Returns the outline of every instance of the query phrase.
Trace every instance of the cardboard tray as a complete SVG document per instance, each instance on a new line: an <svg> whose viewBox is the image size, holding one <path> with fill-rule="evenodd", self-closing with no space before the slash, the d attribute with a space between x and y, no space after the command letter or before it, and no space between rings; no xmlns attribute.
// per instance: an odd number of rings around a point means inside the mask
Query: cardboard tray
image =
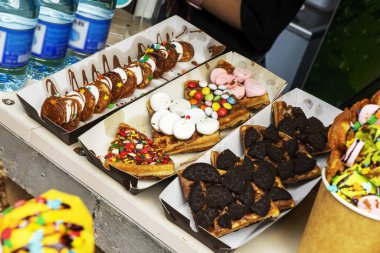
<svg viewBox="0 0 380 253"><path fill-rule="evenodd" d="M113 140L119 124L123 122L132 126L149 137L151 137L150 120L146 107L146 102L152 97L148 95L128 105L111 116L107 118L79 137L79 140L87 153L88 160L110 176L132 193L136 194L166 179L158 180L141 180L129 174L112 167L108 171L103 165L104 155L106 155L110 144ZM183 98L184 96L184 83L188 80L209 80L210 73L217 65L220 59L224 59L236 66L243 66L252 71L254 79L267 83L270 102L280 95L286 85L285 81L252 61L234 52L229 52L214 59L204 64L158 89L155 91L167 93L173 100ZM171 156L175 163L177 169L199 158L201 153L190 153L188 154L179 154ZM223 139L231 130L226 130L221 133Z"/></svg>
<svg viewBox="0 0 380 253"><path fill-rule="evenodd" d="M219 238L215 237L202 228L196 231L195 224L188 204L184 198L178 177L177 177L173 182L169 184L159 196L167 218L195 237L207 246L216 252L231 252L238 248L257 236L266 229L273 224L276 220L269 220L249 226L233 233L228 234ZM342 111L301 90L295 89L279 98L277 98L291 105L301 107L304 111L307 117L315 116L321 120L325 126L330 125L336 116ZM238 156L242 156L244 154L241 141L240 130L238 127L212 149L221 152L228 148ZM299 185L285 188L292 194L297 206L302 201L320 179L320 177ZM254 116L243 125L257 125L268 126L272 121L272 105L269 105ZM195 162L201 162L210 163L210 157L211 149ZM322 169L326 164L326 157L322 157L317 159L318 164ZM283 217L289 210L280 215L277 220Z"/></svg>
<svg viewBox="0 0 380 253"><path fill-rule="evenodd" d="M112 113L118 110L142 96L176 78L184 73L209 60L224 51L225 47L205 33L176 15L170 18L120 42L97 53L73 65L54 74L43 80L34 83L18 91L17 94L27 114L46 128L68 145L77 142L77 137ZM106 109L102 114L94 114L92 118L86 122L81 122L78 128L69 132L40 115L41 107L46 97L50 96L53 89L57 90L60 95L64 96L67 92L82 86L86 81L90 82L95 80L97 76L96 72L104 73L114 68L118 61L122 65L127 64L129 60L137 59L138 49L140 43L146 46L153 43L164 41L168 38L187 41L193 45L195 53L194 58L188 62L178 62L173 70L167 72L159 79L153 79L148 87L144 89L137 89L132 96L116 101L111 109Z"/></svg>

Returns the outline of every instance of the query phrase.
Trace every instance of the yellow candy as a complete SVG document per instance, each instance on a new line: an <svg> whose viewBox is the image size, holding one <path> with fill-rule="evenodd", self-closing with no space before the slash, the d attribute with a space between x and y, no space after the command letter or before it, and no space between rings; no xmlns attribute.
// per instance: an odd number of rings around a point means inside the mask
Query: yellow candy
<svg viewBox="0 0 380 253"><path fill-rule="evenodd" d="M232 109L232 105L228 103L224 103L223 106L225 109L230 110Z"/></svg>
<svg viewBox="0 0 380 253"><path fill-rule="evenodd" d="M210 88L206 87L205 86L202 90L202 94L205 95L211 94L209 93L211 92Z"/></svg>
<svg viewBox="0 0 380 253"><path fill-rule="evenodd" d="M195 90L191 90L189 94L190 98L191 96L192 98L197 91Z"/></svg>
<svg viewBox="0 0 380 253"><path fill-rule="evenodd" d="M220 108L221 107L219 103L213 103L212 106L213 111L218 111Z"/></svg>

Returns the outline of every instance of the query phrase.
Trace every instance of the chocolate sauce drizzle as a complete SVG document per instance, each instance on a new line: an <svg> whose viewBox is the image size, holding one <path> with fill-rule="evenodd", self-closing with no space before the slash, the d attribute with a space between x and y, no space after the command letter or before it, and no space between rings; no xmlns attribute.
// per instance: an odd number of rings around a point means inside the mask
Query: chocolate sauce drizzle
<svg viewBox="0 0 380 253"><path fill-rule="evenodd" d="M145 53L146 49L146 48L142 43L138 43L137 47L138 51L138 58L142 57ZM128 60L128 62L130 58L129 56Z"/></svg>
<svg viewBox="0 0 380 253"><path fill-rule="evenodd" d="M55 85L51 79L46 79L45 83L45 87L48 95L50 92L51 96L53 96L59 94L58 90Z"/></svg>
<svg viewBox="0 0 380 253"><path fill-rule="evenodd" d="M75 90L75 85L78 90L79 88L79 86L74 72L70 69L68 69L68 74L71 88L73 89L71 90Z"/></svg>
<svg viewBox="0 0 380 253"><path fill-rule="evenodd" d="M114 69L120 67L121 67L120 61L119 60L116 54L115 56L114 54L113 59L113 65Z"/></svg>
<svg viewBox="0 0 380 253"><path fill-rule="evenodd" d="M174 38L177 39L183 35L184 35L188 28L187 27L186 25L184 29L183 31L184 32L182 32L178 35Z"/></svg>
<svg viewBox="0 0 380 253"><path fill-rule="evenodd" d="M99 74L99 73L95 67L93 63L92 65L92 80L95 82L96 81Z"/></svg>
<svg viewBox="0 0 380 253"><path fill-rule="evenodd" d="M86 84L84 85L89 84L89 82L87 78L86 73L84 69L82 69L82 76L83 84Z"/></svg>
<svg viewBox="0 0 380 253"><path fill-rule="evenodd" d="M106 73L111 71L111 69L110 69L107 57L103 54L102 56L102 60L103 68L104 72L102 73ZM108 69L108 70L107 72L106 65Z"/></svg>

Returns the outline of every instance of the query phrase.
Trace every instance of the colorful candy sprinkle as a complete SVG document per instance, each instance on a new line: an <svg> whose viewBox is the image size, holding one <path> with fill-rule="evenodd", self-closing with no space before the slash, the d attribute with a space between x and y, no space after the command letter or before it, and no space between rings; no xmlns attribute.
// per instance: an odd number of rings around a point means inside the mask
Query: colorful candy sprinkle
<svg viewBox="0 0 380 253"><path fill-rule="evenodd" d="M198 90L193 89L195 90L191 90L189 93L189 96L193 97L194 95L197 91Z"/></svg>
<svg viewBox="0 0 380 253"><path fill-rule="evenodd" d="M213 112L214 111L218 111L221 107L219 103L215 103L215 101L212 105Z"/></svg>
<svg viewBox="0 0 380 253"><path fill-rule="evenodd" d="M231 110L232 109L232 105L228 103L223 103L223 107L228 110Z"/></svg>
<svg viewBox="0 0 380 253"><path fill-rule="evenodd" d="M211 94L209 93L211 92L210 88L206 87L205 86L202 90L202 94L205 95Z"/></svg>
<svg viewBox="0 0 380 253"><path fill-rule="evenodd" d="M203 88L206 87L207 87L208 83L205 81L199 81L199 86Z"/></svg>
<svg viewBox="0 0 380 253"><path fill-rule="evenodd" d="M214 101L219 101L221 98L221 96L215 96L213 100Z"/></svg>
<svg viewBox="0 0 380 253"><path fill-rule="evenodd" d="M205 100L208 101L212 101L214 97L214 95L210 93L211 94L208 94L205 96Z"/></svg>
<svg viewBox="0 0 380 253"><path fill-rule="evenodd" d="M217 112L219 117L223 117L227 115L227 110L224 108L220 108Z"/></svg>
<svg viewBox="0 0 380 253"><path fill-rule="evenodd" d="M236 100L232 97L228 97L230 98L227 98L227 102L232 105L236 104Z"/></svg>
<svg viewBox="0 0 380 253"><path fill-rule="evenodd" d="M198 100L202 100L204 98L204 94L203 96L202 92L197 91L194 95L194 97L193 95L194 99Z"/></svg>
<svg viewBox="0 0 380 253"><path fill-rule="evenodd" d="M190 99L190 101L189 101L191 105L195 105L199 102L195 99Z"/></svg>
<svg viewBox="0 0 380 253"><path fill-rule="evenodd" d="M189 83L188 81L187 87L191 88L192 89L196 88L197 86L198 85L194 82L190 81Z"/></svg>

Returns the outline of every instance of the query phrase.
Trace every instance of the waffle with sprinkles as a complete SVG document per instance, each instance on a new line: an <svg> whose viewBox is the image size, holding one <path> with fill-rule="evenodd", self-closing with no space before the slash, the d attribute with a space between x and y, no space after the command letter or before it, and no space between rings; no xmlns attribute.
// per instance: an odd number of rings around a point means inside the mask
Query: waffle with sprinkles
<svg viewBox="0 0 380 253"><path fill-rule="evenodd" d="M60 192L55 190L51 190L38 197L27 201L19 201L14 206L7 209L0 213L0 252L6 253L17 252L21 253L26 252L33 252L38 253L43 252L60 253L93 253L95 249L94 246L94 235L92 218L86 207L78 197Z"/></svg>
<svg viewBox="0 0 380 253"><path fill-rule="evenodd" d="M108 150L108 153L105 158L105 167L108 168L111 166L128 173L141 178L163 178L174 174L174 164L169 155L165 154L164 150L153 143L153 141L146 136L127 124L121 123L119 126L118 131L113 142L111 144Z"/></svg>

